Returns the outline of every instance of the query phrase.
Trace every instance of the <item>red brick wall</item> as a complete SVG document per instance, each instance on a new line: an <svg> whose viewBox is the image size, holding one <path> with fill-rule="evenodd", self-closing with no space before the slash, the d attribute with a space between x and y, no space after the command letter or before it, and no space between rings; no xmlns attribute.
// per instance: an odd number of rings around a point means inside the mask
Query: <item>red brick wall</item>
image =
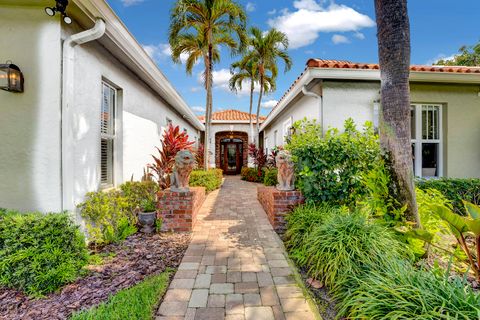
<svg viewBox="0 0 480 320"><path fill-rule="evenodd" d="M221 168L221 163L220 159L221 155L221 140L227 138L239 139L243 140L243 166L248 166L248 134L244 132L238 132L234 131L232 132L218 132L215 136L215 162L216 168Z"/></svg>
<svg viewBox="0 0 480 320"><path fill-rule="evenodd" d="M262 186L257 188L257 197L267 214L269 220L272 226L277 233L283 233L286 228L285 216L296 206L303 203L305 199L300 191L280 191L273 187Z"/></svg>
<svg viewBox="0 0 480 320"><path fill-rule="evenodd" d="M196 222L198 212L205 199L205 187L190 187L190 192L173 192L168 189L158 192L158 201L157 205L158 211L158 218L162 218L162 231L186 232L192 230Z"/></svg>

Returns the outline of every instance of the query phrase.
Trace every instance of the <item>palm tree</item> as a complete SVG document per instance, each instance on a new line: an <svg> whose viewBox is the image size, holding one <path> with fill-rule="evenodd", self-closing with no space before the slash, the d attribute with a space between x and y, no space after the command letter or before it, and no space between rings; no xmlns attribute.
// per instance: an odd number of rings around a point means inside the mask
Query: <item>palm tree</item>
<svg viewBox="0 0 480 320"><path fill-rule="evenodd" d="M271 83L275 83L278 72L277 60L280 59L284 61L285 67L284 72L286 72L292 67L292 62L287 52L288 44L288 38L285 33L279 31L273 28L264 34L259 28L253 27L250 30L251 36L248 43L249 47L249 51L244 56L242 60L242 64L246 64L250 60L254 65L256 70L258 70L259 95L257 109L257 120L256 124L257 134L257 138L259 135L259 120L262 99L264 92L268 92L265 89L265 84L268 79L271 79ZM270 90L274 89L274 85Z"/></svg>
<svg viewBox="0 0 480 320"><path fill-rule="evenodd" d="M255 84L258 83L259 77L259 73L255 63L252 61L241 61L234 62L231 66L231 70L232 76L229 81L229 87L233 92L237 92L242 90L243 82L250 82L250 90L249 113L249 120L250 134L252 141L253 139L252 110L253 106L253 97L255 88ZM265 78L264 91L270 91L274 90L276 85L274 80L266 74Z"/></svg>
<svg viewBox="0 0 480 320"><path fill-rule="evenodd" d="M172 50L172 58L175 63L179 63L181 54L187 54L186 71L190 75L194 66L199 59L203 59L204 65L203 79L206 91L206 113L204 155L204 168L208 170L209 150L209 141L211 129L212 101L213 65L220 60L219 46L223 45L229 48L234 55L244 50L246 39L245 31L246 21L246 15L242 7L233 0L177 0L171 12L169 35L169 43Z"/></svg>
<svg viewBox="0 0 480 320"><path fill-rule="evenodd" d="M417 227L421 226L416 203L413 175L413 164L411 148L409 78L410 54L410 31L406 0L375 0L380 68L381 76L381 95L382 113L380 129L380 141L382 146L389 158L396 188L399 194L401 202L407 205L406 218L416 223Z"/></svg>

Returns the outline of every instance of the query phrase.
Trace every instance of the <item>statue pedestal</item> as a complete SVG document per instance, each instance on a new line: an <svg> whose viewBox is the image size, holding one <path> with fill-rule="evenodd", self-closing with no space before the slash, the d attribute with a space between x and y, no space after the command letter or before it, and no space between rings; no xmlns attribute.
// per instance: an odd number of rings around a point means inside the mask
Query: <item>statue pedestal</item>
<svg viewBox="0 0 480 320"><path fill-rule="evenodd" d="M301 192L297 190L289 191L281 191L276 189L276 187L268 187L264 186L257 188L257 197L267 214L269 220L272 226L277 233L282 234L285 232L286 228L285 216L292 211L294 207L304 203L304 198Z"/></svg>
<svg viewBox="0 0 480 320"><path fill-rule="evenodd" d="M175 192L168 189L158 192L158 201L157 205L158 209L158 217L156 218L162 219L162 231L185 232L193 231L192 230L196 222L197 214L205 199L205 187L190 187L190 191L186 192Z"/></svg>

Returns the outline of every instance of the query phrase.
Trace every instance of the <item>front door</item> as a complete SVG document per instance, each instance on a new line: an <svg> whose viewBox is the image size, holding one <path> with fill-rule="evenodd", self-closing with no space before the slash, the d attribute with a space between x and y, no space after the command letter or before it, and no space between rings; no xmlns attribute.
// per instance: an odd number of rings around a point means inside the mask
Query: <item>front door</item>
<svg viewBox="0 0 480 320"><path fill-rule="evenodd" d="M222 148L221 160L222 168L225 174L239 174L242 166L242 143L236 142L223 142L221 150Z"/></svg>

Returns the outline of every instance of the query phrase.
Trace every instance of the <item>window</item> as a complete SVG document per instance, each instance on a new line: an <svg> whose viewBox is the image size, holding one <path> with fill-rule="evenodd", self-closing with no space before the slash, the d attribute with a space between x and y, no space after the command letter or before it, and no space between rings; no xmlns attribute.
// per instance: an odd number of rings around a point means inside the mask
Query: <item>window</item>
<svg viewBox="0 0 480 320"><path fill-rule="evenodd" d="M284 144L288 142L291 136L292 120L292 118L291 118L284 122L283 129L283 140Z"/></svg>
<svg viewBox="0 0 480 320"><path fill-rule="evenodd" d="M114 183L113 165L114 161L113 157L114 153L115 129L115 119L116 97L116 89L103 82L102 87L101 123L101 158L100 162L101 172L101 183L102 187L111 187Z"/></svg>
<svg viewBox="0 0 480 320"><path fill-rule="evenodd" d="M277 138L278 130L276 130L274 131L273 146L277 146Z"/></svg>
<svg viewBox="0 0 480 320"><path fill-rule="evenodd" d="M414 162L414 169L415 175L425 177L439 177L443 175L442 142L442 112L441 105L425 104L413 104L411 107L411 133L412 151Z"/></svg>

